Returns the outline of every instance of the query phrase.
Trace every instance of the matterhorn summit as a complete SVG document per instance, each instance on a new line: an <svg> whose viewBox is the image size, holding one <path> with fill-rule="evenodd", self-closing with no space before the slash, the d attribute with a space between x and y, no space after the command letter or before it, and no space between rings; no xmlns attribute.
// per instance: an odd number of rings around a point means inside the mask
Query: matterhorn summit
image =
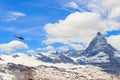
<svg viewBox="0 0 120 80"><path fill-rule="evenodd" d="M80 62L85 63L112 63L117 62L115 58L114 57L114 56L117 51L116 49L109 44L103 35L99 32L98 32L96 37L92 40L87 48L82 54L83 56L78 59L79 64Z"/></svg>
<svg viewBox="0 0 120 80"><path fill-rule="evenodd" d="M98 32L96 37L91 41L87 49L86 50L86 54L89 56L93 56L100 52L104 52L108 54L114 54L114 51L116 51L116 49L112 47L108 42L107 44L107 41L103 35L99 32Z"/></svg>

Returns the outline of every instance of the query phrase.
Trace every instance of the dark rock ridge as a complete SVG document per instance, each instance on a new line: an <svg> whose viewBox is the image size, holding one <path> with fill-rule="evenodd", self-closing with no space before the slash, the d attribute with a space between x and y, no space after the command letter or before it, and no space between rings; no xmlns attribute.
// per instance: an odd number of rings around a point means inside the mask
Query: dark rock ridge
<svg viewBox="0 0 120 80"><path fill-rule="evenodd" d="M17 54L15 54L11 57L16 58L20 56Z"/></svg>
<svg viewBox="0 0 120 80"><path fill-rule="evenodd" d="M32 67L25 66L21 64L8 63L7 64L6 69L14 71L18 71L22 72L35 69L36 68Z"/></svg>
<svg viewBox="0 0 120 80"><path fill-rule="evenodd" d="M52 62L53 60L51 58L40 53L36 56L38 61L39 60L40 60L44 62Z"/></svg>
<svg viewBox="0 0 120 80"><path fill-rule="evenodd" d="M41 55L40 53L36 56L37 60L40 60L44 62L57 63L62 63L60 62L67 63L75 63L72 59L67 56L64 55L60 53L57 52L48 56L46 56L42 54Z"/></svg>

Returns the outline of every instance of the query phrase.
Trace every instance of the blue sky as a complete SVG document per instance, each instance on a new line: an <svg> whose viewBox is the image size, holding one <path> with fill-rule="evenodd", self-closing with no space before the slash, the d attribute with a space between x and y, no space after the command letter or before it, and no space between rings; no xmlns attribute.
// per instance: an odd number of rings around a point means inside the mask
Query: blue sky
<svg viewBox="0 0 120 80"><path fill-rule="evenodd" d="M113 45L114 45L118 50L120 46L115 46L115 45L119 43L119 41L115 41L116 39L119 40L120 30L120 25L119 27L120 22L119 17L120 19L120 11L119 0L114 1L112 0L92 0L94 1L88 0L11 0L0 0L0 52L7 53L13 52L17 52L20 50L19 49L24 51L25 53L27 52L31 52L36 53L34 52L39 52L56 51L54 50L63 51L72 49L80 50L86 48L93 37L95 37L97 32L100 31L107 38L109 42ZM22 41L12 36L14 35L22 36L26 39ZM6 46L9 47L10 50L5 50ZM16 49L15 46L20 46ZM22 45L23 49L20 49Z"/></svg>

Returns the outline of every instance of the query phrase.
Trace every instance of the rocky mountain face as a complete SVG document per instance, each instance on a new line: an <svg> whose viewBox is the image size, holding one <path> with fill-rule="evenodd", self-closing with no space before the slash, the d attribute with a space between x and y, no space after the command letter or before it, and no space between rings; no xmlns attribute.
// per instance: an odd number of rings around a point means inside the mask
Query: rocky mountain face
<svg viewBox="0 0 120 80"><path fill-rule="evenodd" d="M62 53L62 54L67 56L76 58L80 56L81 56L84 51L85 50L70 50L68 51Z"/></svg>
<svg viewBox="0 0 120 80"><path fill-rule="evenodd" d="M108 42L107 44L107 41L104 37L100 32L98 32L96 37L92 40L86 50L85 49L83 53L82 54L82 58L81 56L78 60L79 63L83 62L82 63L86 62L85 63L87 62L85 60L89 60L88 61L87 63L116 63L114 64L118 63L117 59L115 58L114 57L114 56L117 51L116 49L112 47ZM99 58L99 61L98 62L95 60L98 60ZM82 61L83 57L84 56L84 61L83 59ZM104 62L105 61L107 62Z"/></svg>
<svg viewBox="0 0 120 80"><path fill-rule="evenodd" d="M44 55L39 53L36 57L38 61L39 60L44 62L55 63L73 63L74 64L75 63L74 60L71 59L71 58L60 53L56 54L52 54L47 56Z"/></svg>
<svg viewBox="0 0 120 80"><path fill-rule="evenodd" d="M107 41L100 32L98 32L96 37L91 41L87 49L85 50L84 54L88 57L94 56L95 55L99 53L99 52L103 52L109 55L109 57L112 57L113 56L115 51L117 50L111 46L111 45L107 43Z"/></svg>
<svg viewBox="0 0 120 80"><path fill-rule="evenodd" d="M0 80L27 80L31 79L34 75L35 71L35 68L26 66L21 64L7 63L6 65L4 64L0 64L0 69L1 67L0 72Z"/></svg>

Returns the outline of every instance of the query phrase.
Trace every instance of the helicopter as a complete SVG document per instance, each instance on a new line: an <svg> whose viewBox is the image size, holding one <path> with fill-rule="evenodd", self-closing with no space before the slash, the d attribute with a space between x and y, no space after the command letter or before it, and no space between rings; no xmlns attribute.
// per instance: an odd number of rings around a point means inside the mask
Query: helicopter
<svg viewBox="0 0 120 80"><path fill-rule="evenodd" d="M18 36L14 35L14 37L20 39L20 40L24 40L25 39L21 36Z"/></svg>

